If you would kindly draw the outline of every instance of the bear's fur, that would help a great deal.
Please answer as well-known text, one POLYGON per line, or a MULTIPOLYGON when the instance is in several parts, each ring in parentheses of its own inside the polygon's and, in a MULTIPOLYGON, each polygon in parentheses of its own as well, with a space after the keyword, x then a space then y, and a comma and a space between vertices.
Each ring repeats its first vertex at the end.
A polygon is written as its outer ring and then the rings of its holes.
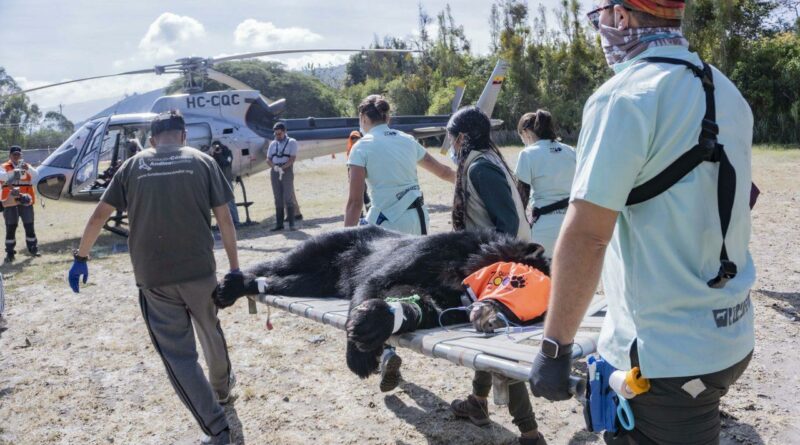
MULTIPOLYGON (((351 300, 347 326, 347 364, 352 371, 364 379, 377 370, 384 343, 392 334, 394 316, 385 298, 404 297, 416 294, 421 297, 421 305, 402 303, 405 319, 400 332, 439 326, 439 317, 444 309, 462 306, 463 279, 479 269, 500 261, 522 263, 536 268, 549 275, 549 262, 542 255, 543 249, 540 245, 518 240, 510 236, 489 230, 443 233, 425 236, 406 235, 372 226, 336 230, 319 235, 303 242, 281 257, 252 266, 241 275, 229 274, 220 285, 214 299, 219 308, 230 306, 241 296, 259 294, 255 277, 267 277, 265 293, 284 296, 345 298, 351 300)), ((443 324, 468 323, 468 314, 463 311, 452 311, 441 316, 443 324)), ((516 320, 515 316, 498 303, 498 309, 511 320, 516 320)))

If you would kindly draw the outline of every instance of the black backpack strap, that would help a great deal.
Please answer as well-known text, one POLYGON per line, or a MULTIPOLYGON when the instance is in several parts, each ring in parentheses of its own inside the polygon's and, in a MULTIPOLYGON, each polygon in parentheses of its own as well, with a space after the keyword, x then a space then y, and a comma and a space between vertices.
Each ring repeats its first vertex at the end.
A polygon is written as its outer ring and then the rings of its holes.
POLYGON ((720 268, 717 276, 708 281, 708 287, 721 288, 738 273, 736 264, 729 260, 725 243, 725 239, 731 218, 735 196, 736 173, 724 150, 724 146, 718 143, 717 137, 719 130, 716 120, 713 75, 710 66, 704 62, 702 69, 685 60, 662 57, 645 57, 638 62, 664 63, 682 65, 691 70, 702 82, 706 104, 706 111, 701 124, 701 132, 697 144, 653 178, 632 190, 625 205, 634 205, 648 200, 662 193, 679 181, 687 174, 703 162, 714 162, 720 164, 717 188, 717 199, 723 240, 720 255, 720 268))
POLYGON ((532 211, 533 222, 536 222, 540 216, 546 215, 559 210, 567 208, 569 204, 569 198, 565 198, 555 202, 546 206, 540 207, 542 208, 534 207, 532 211))

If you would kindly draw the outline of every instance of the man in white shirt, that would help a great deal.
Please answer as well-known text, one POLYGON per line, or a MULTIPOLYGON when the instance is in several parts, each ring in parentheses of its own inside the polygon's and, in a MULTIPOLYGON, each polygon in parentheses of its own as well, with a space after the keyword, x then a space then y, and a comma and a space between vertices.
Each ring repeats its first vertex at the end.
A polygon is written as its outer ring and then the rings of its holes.
POLYGON ((267 154, 267 162, 270 168, 270 176, 276 211, 276 224, 272 231, 282 230, 284 226, 284 209, 285 207, 290 230, 295 230, 295 214, 293 165, 297 157, 298 145, 296 140, 288 136, 284 122, 277 122, 273 128, 275 137, 268 147, 267 154))

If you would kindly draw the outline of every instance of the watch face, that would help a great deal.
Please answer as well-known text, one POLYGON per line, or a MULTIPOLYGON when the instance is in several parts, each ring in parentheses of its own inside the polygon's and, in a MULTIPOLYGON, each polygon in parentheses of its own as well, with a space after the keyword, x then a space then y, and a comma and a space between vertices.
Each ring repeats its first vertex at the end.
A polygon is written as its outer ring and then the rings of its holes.
POLYGON ((541 347, 542 353, 549 357, 554 358, 558 357, 559 347, 558 343, 550 339, 543 339, 541 347))

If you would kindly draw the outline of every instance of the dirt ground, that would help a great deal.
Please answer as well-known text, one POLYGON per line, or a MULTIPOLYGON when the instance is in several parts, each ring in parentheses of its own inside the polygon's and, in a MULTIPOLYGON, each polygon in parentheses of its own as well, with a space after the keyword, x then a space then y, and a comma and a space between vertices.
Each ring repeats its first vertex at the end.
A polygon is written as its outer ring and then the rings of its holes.
MULTIPOLYGON (((22 253, 15 264, 4 267, 8 329, 0 334, 0 444, 188 444, 196 442, 200 431, 170 387, 162 364, 152 347, 140 315, 131 267, 123 240, 104 234, 92 255, 89 282, 77 296, 68 289, 65 276, 92 205, 47 201, 45 209, 37 206, 37 228, 44 256, 32 260, 22 253)), ((345 369, 343 332, 284 313, 273 312, 274 331, 265 330, 265 307, 258 316, 250 316, 243 301, 220 314, 238 381, 238 399, 227 412, 238 444, 512 444, 517 434, 505 407, 490 405, 493 424, 483 429, 453 418, 448 409, 449 402, 470 392, 471 370, 401 350, 406 383, 392 393, 379 393, 376 378, 362 381, 345 369)), ((800 150, 757 150, 754 156, 754 178, 763 193, 753 215, 752 253, 760 273, 752 295, 757 324, 755 356, 748 370, 723 401, 723 444, 800 444, 800 359, 795 348, 800 342, 800 183, 800 150)), ((256 199, 250 216, 258 223, 238 232, 242 265, 279 254, 307 237, 341 225, 346 188, 343 157, 300 162, 296 171, 297 194, 305 220, 299 232, 269 233, 272 222, 271 193, 264 173, 247 179, 248 195, 256 199)), ((577 401, 555 403, 533 400, 540 428, 551 444, 603 443, 599 437, 585 432, 577 401)), ((435 231, 447 231, 452 187, 421 171, 421 176, 435 231)), ((228 269, 224 251, 216 249, 219 270, 228 269)), ((510 160, 516 159, 517 149, 505 149, 510 160)))

